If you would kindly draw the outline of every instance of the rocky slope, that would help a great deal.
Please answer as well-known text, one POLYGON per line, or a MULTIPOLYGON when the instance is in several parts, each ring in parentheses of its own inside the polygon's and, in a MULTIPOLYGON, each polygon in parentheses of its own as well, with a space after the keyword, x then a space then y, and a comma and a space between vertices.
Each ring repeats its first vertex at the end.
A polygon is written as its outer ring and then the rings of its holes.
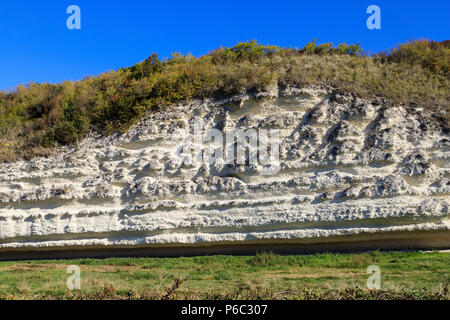
POLYGON ((110 137, 88 137, 73 148, 64 148, 55 156, 11 163, 0 164, 0 256, 10 253, 43 250, 104 250, 112 248, 148 248, 180 248, 179 253, 197 247, 226 246, 230 248, 256 244, 266 248, 276 244, 304 248, 357 248, 364 244, 363 248, 433 248, 450 247, 449 197, 450 193, 450 136, 438 124, 427 117, 425 110, 391 106, 381 99, 366 101, 340 94, 328 88, 276 89, 251 97, 242 96, 219 102, 206 100, 171 106, 164 111, 150 114, 124 134, 110 137), (171 138, 174 130, 181 127, 189 130, 197 118, 203 119, 204 130, 215 128, 225 132, 237 128, 278 129, 280 137, 280 167, 276 175, 262 175, 257 165, 230 165, 219 161, 213 164, 195 163, 189 165, 174 161, 173 155, 181 144, 171 138))

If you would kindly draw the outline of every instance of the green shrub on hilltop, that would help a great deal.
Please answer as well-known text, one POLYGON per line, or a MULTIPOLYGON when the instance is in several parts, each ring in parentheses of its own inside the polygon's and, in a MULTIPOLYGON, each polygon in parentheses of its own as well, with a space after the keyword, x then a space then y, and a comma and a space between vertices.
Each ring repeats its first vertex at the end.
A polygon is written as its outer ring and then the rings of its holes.
POLYGON ((322 83, 365 98, 375 97, 381 95, 395 103, 419 105, 431 109, 437 117, 449 124, 449 41, 439 43, 426 40, 415 41, 401 45, 390 52, 370 57, 363 55, 359 44, 318 44, 314 41, 299 49, 263 45, 254 40, 240 43, 230 48, 220 48, 198 59, 190 55, 173 54, 170 59, 162 60, 154 53, 146 60, 131 67, 74 82, 64 82, 60 84, 31 84, 19 86, 12 92, 0 92, 0 162, 48 154, 55 146, 75 143, 92 129, 107 134, 118 131, 124 131, 150 110, 160 110, 170 104, 190 99, 210 97, 221 98, 251 90, 263 90, 272 84, 304 86, 322 83))
POLYGON ((259 43, 255 40, 250 41, 238 43, 237 45, 231 48, 220 48, 214 51, 210 54, 213 58, 212 62, 216 64, 222 64, 240 62, 244 61, 248 61, 253 63, 257 61, 264 56, 272 56, 279 52, 280 48, 277 46, 265 46, 259 43))

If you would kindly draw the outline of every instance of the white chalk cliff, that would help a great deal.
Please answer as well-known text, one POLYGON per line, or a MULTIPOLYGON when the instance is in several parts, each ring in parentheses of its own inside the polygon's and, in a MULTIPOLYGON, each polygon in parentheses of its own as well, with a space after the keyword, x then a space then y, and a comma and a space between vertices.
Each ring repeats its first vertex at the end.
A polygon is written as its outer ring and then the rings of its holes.
POLYGON ((79 142, 76 147, 65 147, 53 156, 0 164, 0 254, 52 250, 81 250, 115 248, 148 248, 150 255, 152 248, 179 247, 181 251, 188 248, 226 245, 230 247, 257 244, 268 247, 272 244, 324 248, 330 243, 336 248, 353 248, 364 242, 366 248, 437 248, 450 247, 450 136, 439 124, 426 116, 426 110, 389 105, 382 99, 364 100, 335 92, 331 89, 317 87, 298 89, 277 89, 250 97, 242 96, 222 101, 204 100, 174 105, 160 112, 152 112, 124 134, 105 137, 91 136, 79 142), (259 166, 195 163, 189 165, 176 163, 172 157, 181 144, 171 139, 174 130, 181 127, 190 128, 195 118, 203 118, 204 130, 215 128, 225 132, 237 128, 278 129, 280 134, 280 169, 276 175, 261 175, 259 166))

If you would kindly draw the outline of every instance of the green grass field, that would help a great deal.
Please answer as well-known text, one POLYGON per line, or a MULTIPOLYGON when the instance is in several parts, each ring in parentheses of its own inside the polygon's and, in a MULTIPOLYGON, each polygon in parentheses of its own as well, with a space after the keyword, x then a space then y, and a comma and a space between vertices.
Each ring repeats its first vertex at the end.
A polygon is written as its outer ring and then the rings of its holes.
POLYGON ((267 253, 261 253, 254 256, 208 256, 184 258, 120 258, 11 262, 0 262, 0 299, 449 299, 450 269, 450 253, 438 252, 425 253, 421 252, 376 252, 353 254, 326 254, 283 256, 267 253), (71 275, 66 272, 68 265, 78 265, 81 270, 81 290, 68 290, 66 284, 67 278, 71 275), (368 290, 366 284, 369 275, 366 269, 370 265, 378 265, 381 270, 381 290, 368 290))

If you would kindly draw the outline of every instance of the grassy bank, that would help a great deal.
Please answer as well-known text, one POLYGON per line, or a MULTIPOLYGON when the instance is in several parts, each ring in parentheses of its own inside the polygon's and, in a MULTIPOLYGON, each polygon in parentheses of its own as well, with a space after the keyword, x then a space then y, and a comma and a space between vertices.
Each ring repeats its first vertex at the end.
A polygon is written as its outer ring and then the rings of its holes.
POLYGON ((77 260, 10 262, 0 262, 0 299, 449 299, 450 273, 450 253, 392 252, 373 252, 361 254, 327 254, 284 256, 264 253, 253 256, 211 256, 184 258, 114 258, 102 260, 77 260), (69 291, 66 287, 66 281, 69 276, 66 271, 68 265, 78 265, 81 270, 81 290, 69 291), (369 276, 366 272, 369 265, 378 265, 381 270, 381 290, 367 290, 366 283, 369 276))
POLYGON ((8 161, 48 154, 58 146, 72 144, 93 130, 106 134, 125 130, 148 112, 154 110, 163 110, 166 105, 195 98, 221 98, 246 92, 260 91, 275 84, 280 85, 305 86, 323 84, 362 98, 385 98, 392 104, 400 104, 430 111, 430 115, 449 128, 450 120, 449 72, 450 64, 450 40, 440 43, 424 40, 401 45, 389 52, 372 56, 364 55, 359 45, 309 43, 301 49, 261 45, 255 41, 241 43, 231 48, 220 48, 198 58, 188 55, 175 54, 169 59, 159 59, 156 53, 137 65, 75 82, 64 82, 60 84, 31 84, 19 86, 12 92, 0 91, 0 161, 8 161))

